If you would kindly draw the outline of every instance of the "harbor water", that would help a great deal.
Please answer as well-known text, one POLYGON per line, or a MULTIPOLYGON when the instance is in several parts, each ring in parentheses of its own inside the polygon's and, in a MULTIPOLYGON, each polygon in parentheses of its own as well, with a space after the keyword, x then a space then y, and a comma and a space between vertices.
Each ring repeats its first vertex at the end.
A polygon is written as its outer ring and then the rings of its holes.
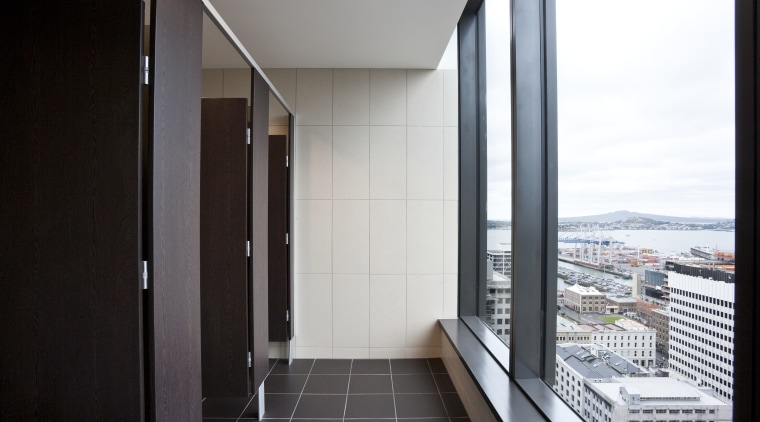
MULTIPOLYGON (((658 252, 670 254, 688 253, 692 247, 707 246, 721 251, 734 252, 734 245, 735 233, 726 231, 700 230, 689 231, 685 230, 615 230, 603 232, 603 236, 618 242, 623 242, 626 247, 641 249, 652 249, 658 252)), ((487 230, 487 249, 492 250, 512 250, 511 241, 511 230, 487 230)), ((613 279, 613 275, 596 270, 559 261, 558 265, 575 271, 589 274, 599 277, 613 279)), ((562 291, 567 286, 562 279, 558 279, 557 290, 562 291)), ((617 281, 630 286, 631 280, 616 279, 617 281)), ((571 244, 559 242, 558 248, 571 246, 571 244)), ((573 237, 573 233, 560 233, 559 236, 573 237)))

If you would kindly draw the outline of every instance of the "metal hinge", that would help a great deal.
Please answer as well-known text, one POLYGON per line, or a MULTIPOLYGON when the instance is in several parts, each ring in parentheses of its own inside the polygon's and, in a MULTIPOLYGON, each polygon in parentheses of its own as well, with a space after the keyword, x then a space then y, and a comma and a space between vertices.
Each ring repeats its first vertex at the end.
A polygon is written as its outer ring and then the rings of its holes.
POLYGON ((252 366, 252 361, 251 352, 249 351, 247 356, 248 360, 248 367, 251 368, 252 366))
POLYGON ((289 322, 289 310, 286 310, 286 322, 289 322))
POLYGON ((246 131, 247 144, 251 145, 251 129, 249 128, 247 128, 246 131))
POLYGON ((285 240, 285 244, 288 245, 289 245, 289 235, 290 234, 286 233, 285 240))
POLYGON ((148 261, 142 261, 143 265, 143 270, 142 275, 143 287, 142 285, 143 290, 147 290, 148 288, 148 261))
POLYGON ((246 256, 248 257, 252 256, 251 255, 250 241, 246 241, 246 256))
POLYGON ((145 85, 149 85, 150 83, 150 60, 149 56, 144 56, 143 69, 143 79, 144 77, 143 84, 145 85))
POLYGON ((286 156, 286 167, 289 167, 289 156, 286 156))

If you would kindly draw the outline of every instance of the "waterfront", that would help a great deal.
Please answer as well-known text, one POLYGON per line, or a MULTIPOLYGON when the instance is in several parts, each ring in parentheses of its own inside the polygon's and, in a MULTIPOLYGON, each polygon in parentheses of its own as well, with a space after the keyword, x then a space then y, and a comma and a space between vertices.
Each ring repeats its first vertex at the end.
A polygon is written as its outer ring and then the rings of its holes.
MULTIPOLYGON (((610 237, 616 241, 623 241, 627 247, 637 248, 651 248, 663 253, 674 253, 689 252, 690 248, 697 246, 708 246, 722 251, 733 252, 735 248, 734 243, 735 233, 727 231, 699 230, 680 230, 676 231, 670 230, 615 230, 602 232, 605 237, 610 237)), ((511 250, 511 230, 487 230, 487 249, 502 249, 511 250)), ((574 233, 559 233, 570 237, 574 233)))
MULTIPOLYGON (((650 248, 662 253, 673 254, 688 253, 692 247, 701 246, 709 246, 719 250, 733 252, 735 232, 705 230, 695 231, 647 230, 615 230, 602 233, 606 237, 610 237, 614 240, 624 242, 625 247, 645 249, 650 248)), ((487 230, 487 249, 511 250, 511 230, 487 230)), ((596 270, 560 261, 557 266, 599 277, 611 279, 615 278, 613 275, 596 270)), ((563 291, 568 285, 559 277, 557 283, 557 291, 563 291)), ((617 282, 630 286, 631 280, 616 279, 617 282)), ((558 243, 558 247, 567 247, 572 245, 565 243, 558 243)), ((643 273, 645 267, 637 267, 638 272, 643 273)), ((571 237, 572 233, 559 233, 571 237)))

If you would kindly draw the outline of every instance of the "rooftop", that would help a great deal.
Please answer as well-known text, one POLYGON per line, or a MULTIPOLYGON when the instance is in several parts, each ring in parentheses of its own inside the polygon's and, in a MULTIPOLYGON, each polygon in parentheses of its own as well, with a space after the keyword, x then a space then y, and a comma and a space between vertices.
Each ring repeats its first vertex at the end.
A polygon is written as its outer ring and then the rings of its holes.
POLYGON ((703 405, 727 405, 726 403, 686 382, 671 378, 651 377, 642 377, 638 378, 613 378, 597 382, 592 382, 592 387, 611 401, 622 406, 627 405, 621 394, 621 388, 626 388, 631 394, 640 394, 641 405, 684 405, 686 401, 690 405, 698 404, 703 405))
POLYGON ((586 345, 582 346, 574 343, 567 343, 556 346, 557 358, 562 360, 569 366, 583 377, 591 379, 604 379, 624 376, 632 374, 641 374, 643 371, 636 365, 610 350, 597 345, 586 345), (596 355, 603 356, 600 358, 596 355))

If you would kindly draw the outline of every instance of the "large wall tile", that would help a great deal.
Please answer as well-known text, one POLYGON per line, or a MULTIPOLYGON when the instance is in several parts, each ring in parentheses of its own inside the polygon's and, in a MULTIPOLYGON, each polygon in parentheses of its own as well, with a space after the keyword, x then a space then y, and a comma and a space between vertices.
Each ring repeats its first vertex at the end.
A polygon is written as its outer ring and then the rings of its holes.
POLYGON ((443 72, 432 70, 407 70, 407 124, 410 126, 442 126, 444 109, 443 102, 443 72))
POLYGON ((437 347, 440 343, 440 331, 438 327, 438 321, 443 315, 443 275, 407 275, 407 347, 437 347))
POLYGON ((369 347, 369 318, 370 306, 369 275, 351 275, 333 274, 333 347, 338 348, 350 348, 369 347))
POLYGON ((293 112, 296 112, 297 106, 296 99, 297 69, 266 69, 265 74, 269 80, 270 80, 289 106, 291 107, 293 112))
POLYGON ((403 348, 406 344, 406 322, 407 318, 406 285, 406 275, 370 275, 370 324, 369 328, 370 338, 370 347, 374 350, 378 348, 403 348))
POLYGON ((298 337, 296 347, 333 347, 333 324, 332 301, 333 292, 332 283, 332 274, 295 274, 295 281, 295 329, 298 337))
POLYGON ((439 127, 411 127, 407 128, 407 199, 443 199, 443 129, 439 127))
POLYGON ((333 273, 338 274, 369 274, 369 253, 370 241, 369 224, 370 220, 369 213, 369 200, 334 200, 333 205, 333 240, 332 244, 333 254, 333 273))
POLYGON ((332 199, 332 177, 333 171, 332 158, 333 128, 329 126, 296 126, 296 132, 295 179, 295 199, 332 199))
POLYGON ((295 346, 295 358, 300 359, 333 359, 333 347, 301 347, 295 346))
POLYGON ((369 199, 369 194, 370 161, 369 152, 369 126, 333 126, 333 199, 369 199))
POLYGON ((333 359, 370 359, 370 348, 366 347, 360 348, 345 348, 335 347, 333 350, 333 359))
POLYGON ((456 201, 444 201, 443 206, 443 272, 446 274, 458 274, 458 219, 459 203, 456 201))
POLYGON ((454 127, 458 126, 458 122, 459 116, 458 111, 458 71, 454 69, 443 71, 443 105, 444 109, 443 114, 443 125, 449 127, 454 127))
POLYGON ((332 119, 333 79, 333 69, 297 69, 297 76, 296 97, 297 111, 296 125, 333 125, 332 119))
POLYGON ((444 274, 443 301, 443 311, 442 318, 458 318, 458 274, 444 274))
POLYGON ((406 126, 371 126, 370 131, 370 199, 406 199, 406 188, 407 184, 406 169, 407 156, 406 139, 406 126))
POLYGON ((223 94, 224 98, 247 98, 250 106, 251 86, 251 81, 252 75, 250 69, 224 69, 224 90, 223 94))
POLYGON ((223 98, 223 89, 224 69, 204 69, 202 72, 202 97, 209 98, 223 98))
POLYGON ((333 73, 333 125, 369 125, 370 103, 370 73, 368 69, 335 69, 333 73))
POLYGON ((370 350, 370 359, 401 359, 406 358, 406 348, 404 347, 391 348, 377 347, 371 347, 370 350))
POLYGON ((407 205, 407 274, 443 274, 443 269, 443 201, 418 201, 408 200, 407 205))
POLYGON ((370 205, 370 274, 406 274, 406 225, 407 213, 405 200, 371 200, 370 205))
POLYGON ((406 125, 406 71, 394 69, 372 69, 370 72, 370 125, 406 125))
POLYGON ((327 274, 332 273, 332 201, 326 200, 295 200, 295 208, 295 258, 294 269, 296 273, 316 273, 327 274))
POLYGON ((457 200, 459 196, 459 136, 457 127, 443 127, 443 183, 444 199, 449 200, 457 200))
MULTIPOLYGON (((410 359, 425 358, 433 358, 441 356, 441 347, 408 347, 405 353, 405 357, 410 359)), ((440 337, 440 333, 436 336, 440 337)))

